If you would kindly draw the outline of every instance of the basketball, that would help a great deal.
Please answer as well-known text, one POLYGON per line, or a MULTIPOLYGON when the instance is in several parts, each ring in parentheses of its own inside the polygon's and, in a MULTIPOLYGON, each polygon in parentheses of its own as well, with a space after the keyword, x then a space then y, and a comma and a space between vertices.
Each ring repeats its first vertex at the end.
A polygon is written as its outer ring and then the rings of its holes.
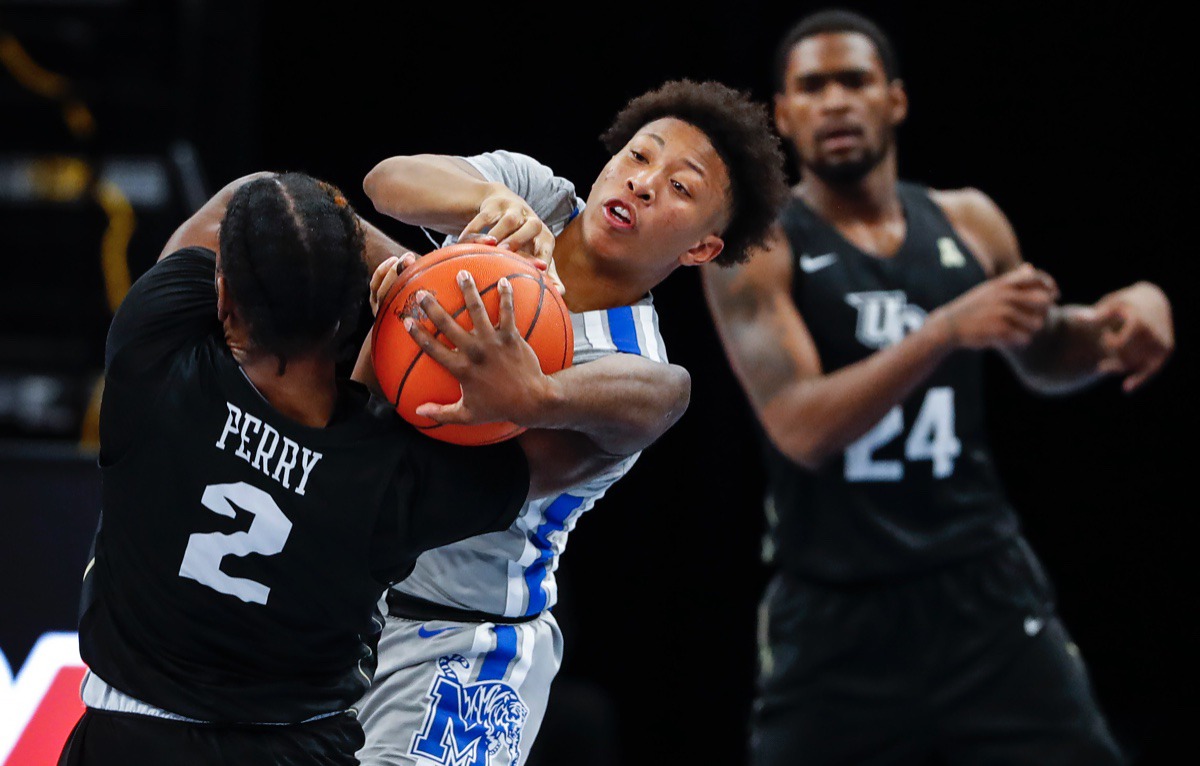
POLYGON ((462 397, 458 381, 416 344, 402 323, 406 316, 422 323, 425 329, 450 348, 450 344, 416 303, 416 293, 427 290, 465 330, 474 328, 455 276, 463 269, 471 272, 490 319, 496 324, 499 314, 498 280, 507 276, 512 286, 515 325, 537 356, 543 372, 549 375, 571 365, 574 345, 573 326, 564 301, 538 268, 523 256, 487 244, 461 243, 434 250, 403 271, 386 296, 381 299, 372 332, 372 364, 383 393, 407 421, 431 437, 462 445, 482 445, 500 442, 520 434, 525 429, 507 421, 472 425, 442 424, 416 414, 415 409, 423 403, 452 404, 462 397))

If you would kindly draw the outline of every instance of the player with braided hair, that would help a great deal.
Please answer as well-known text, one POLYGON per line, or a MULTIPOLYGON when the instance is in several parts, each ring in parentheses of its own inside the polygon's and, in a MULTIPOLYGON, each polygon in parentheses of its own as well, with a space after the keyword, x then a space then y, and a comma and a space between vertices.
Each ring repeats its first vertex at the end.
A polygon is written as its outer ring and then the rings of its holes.
MULTIPOLYGON (((103 513, 84 578, 79 630, 81 657, 90 668, 80 692, 87 709, 64 747, 60 764, 353 764, 364 735, 349 708, 367 688, 375 667, 373 649, 382 624, 375 607, 386 587, 409 574, 419 552, 511 525, 526 499, 559 489, 516 442, 470 449, 424 438, 356 382, 336 378, 339 344, 349 336, 368 288, 367 269, 405 251, 357 216, 336 188, 299 173, 247 175, 228 185, 173 234, 158 262, 134 284, 111 322, 106 349, 106 388, 100 426, 103 513)), ((494 383, 521 392, 530 376, 497 373, 494 383)))
POLYGON ((367 273, 361 255, 366 234, 361 221, 336 187, 301 174, 289 173, 278 176, 272 184, 249 185, 245 194, 232 198, 221 231, 222 271, 242 301, 255 346, 271 349, 279 356, 281 368, 286 366, 286 358, 313 341, 324 341, 337 348, 354 330, 367 273), (311 286, 298 301, 284 299, 299 281, 311 286), (282 336, 282 328, 290 328, 292 339, 282 336), (322 338, 331 326, 337 328, 331 336, 322 338))

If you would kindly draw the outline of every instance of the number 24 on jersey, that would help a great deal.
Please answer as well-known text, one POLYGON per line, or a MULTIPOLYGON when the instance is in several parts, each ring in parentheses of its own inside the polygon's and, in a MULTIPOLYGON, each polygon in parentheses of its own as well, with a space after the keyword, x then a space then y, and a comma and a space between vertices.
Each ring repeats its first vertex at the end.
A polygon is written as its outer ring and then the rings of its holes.
POLYGON ((846 480, 858 482, 891 482, 903 480, 905 473, 905 462, 932 460, 932 476, 938 480, 952 476, 956 459, 961 453, 961 443, 955 433, 954 389, 949 387, 937 387, 929 389, 905 442, 904 449, 905 460, 879 459, 874 454, 881 448, 902 434, 905 428, 902 406, 894 407, 868 432, 848 447, 845 452, 844 470, 846 480))

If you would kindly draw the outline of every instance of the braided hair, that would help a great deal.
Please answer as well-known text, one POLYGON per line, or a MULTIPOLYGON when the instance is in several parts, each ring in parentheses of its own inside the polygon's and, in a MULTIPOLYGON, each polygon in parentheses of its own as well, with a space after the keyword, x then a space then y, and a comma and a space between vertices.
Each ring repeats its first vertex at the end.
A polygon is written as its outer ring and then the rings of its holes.
POLYGON ((289 357, 316 352, 335 356, 344 341, 354 332, 368 284, 364 259, 365 235, 356 212, 336 187, 301 173, 286 173, 251 181, 238 188, 229 203, 219 231, 221 270, 231 297, 248 324, 251 343, 259 350, 278 356, 282 375, 289 357))

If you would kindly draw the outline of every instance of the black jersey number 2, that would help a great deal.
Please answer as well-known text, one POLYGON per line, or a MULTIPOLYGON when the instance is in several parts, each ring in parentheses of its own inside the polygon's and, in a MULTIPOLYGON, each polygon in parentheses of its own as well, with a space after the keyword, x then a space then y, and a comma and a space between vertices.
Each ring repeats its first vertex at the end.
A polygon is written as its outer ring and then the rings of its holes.
POLYGON ((179 572, 179 576, 192 579, 221 593, 237 597, 248 603, 266 604, 270 591, 269 587, 252 579, 227 575, 219 567, 224 556, 245 556, 253 553, 268 556, 281 552, 291 531, 292 523, 268 493, 244 482, 206 486, 201 502, 209 510, 228 517, 236 517, 234 504, 254 516, 248 531, 232 533, 198 533, 190 535, 179 572))
MULTIPOLYGON (((949 387, 936 387, 928 390, 905 444, 904 456, 907 461, 931 460, 933 478, 943 479, 953 475, 955 459, 961 454, 961 443, 955 433, 954 389, 949 387)), ((903 461, 876 459, 875 452, 898 437, 904 431, 903 412, 901 406, 895 406, 868 432, 848 447, 845 452, 844 470, 846 480, 858 482, 901 481, 904 477, 905 467, 903 461)))

